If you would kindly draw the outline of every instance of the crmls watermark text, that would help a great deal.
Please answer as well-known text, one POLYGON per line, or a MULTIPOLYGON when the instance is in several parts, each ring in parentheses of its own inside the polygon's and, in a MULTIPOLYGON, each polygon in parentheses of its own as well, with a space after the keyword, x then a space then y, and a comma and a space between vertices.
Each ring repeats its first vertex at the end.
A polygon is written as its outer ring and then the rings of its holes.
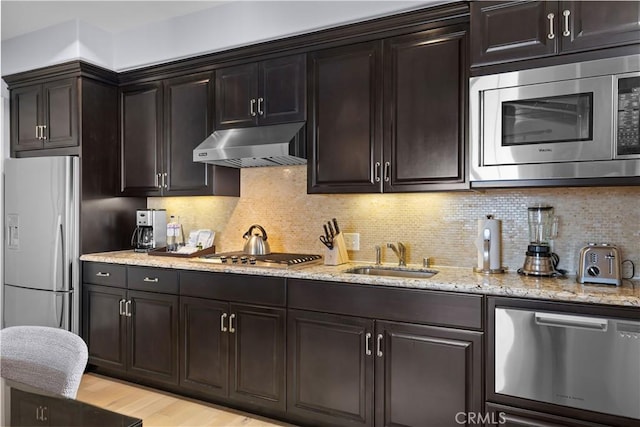
POLYGON ((481 413, 467 412, 458 412, 455 416, 455 422, 461 425, 465 424, 476 425, 499 425, 506 424, 506 416, 504 412, 481 413))

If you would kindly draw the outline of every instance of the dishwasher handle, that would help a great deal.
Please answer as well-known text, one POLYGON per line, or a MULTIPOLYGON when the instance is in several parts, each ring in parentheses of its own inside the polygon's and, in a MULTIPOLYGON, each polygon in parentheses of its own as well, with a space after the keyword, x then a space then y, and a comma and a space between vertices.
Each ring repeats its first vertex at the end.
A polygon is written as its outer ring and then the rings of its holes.
POLYGON ((535 323, 542 326, 548 326, 570 328, 579 328, 597 331, 606 332, 608 328, 608 320, 601 318, 582 316, 570 315, 554 313, 536 312, 535 315, 535 323))

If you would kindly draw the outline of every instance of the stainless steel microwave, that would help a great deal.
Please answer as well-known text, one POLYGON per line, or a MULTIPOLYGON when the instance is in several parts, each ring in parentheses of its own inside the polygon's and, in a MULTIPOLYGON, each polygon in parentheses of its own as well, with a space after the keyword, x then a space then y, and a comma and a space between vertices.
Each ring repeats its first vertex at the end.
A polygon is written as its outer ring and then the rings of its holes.
POLYGON ((617 177, 640 177, 640 55, 627 56, 470 78, 470 181, 528 180, 617 177))

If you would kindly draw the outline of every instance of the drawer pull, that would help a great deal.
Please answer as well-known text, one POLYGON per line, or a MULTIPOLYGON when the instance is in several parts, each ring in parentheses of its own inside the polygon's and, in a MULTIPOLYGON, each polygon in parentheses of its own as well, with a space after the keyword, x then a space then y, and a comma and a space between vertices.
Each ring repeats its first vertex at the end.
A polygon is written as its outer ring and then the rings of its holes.
POLYGON ((96 275, 98 277, 110 277, 110 273, 97 272, 96 275))
POLYGON ((153 278, 146 277, 142 280, 145 282, 156 283, 160 280, 157 278, 153 278))

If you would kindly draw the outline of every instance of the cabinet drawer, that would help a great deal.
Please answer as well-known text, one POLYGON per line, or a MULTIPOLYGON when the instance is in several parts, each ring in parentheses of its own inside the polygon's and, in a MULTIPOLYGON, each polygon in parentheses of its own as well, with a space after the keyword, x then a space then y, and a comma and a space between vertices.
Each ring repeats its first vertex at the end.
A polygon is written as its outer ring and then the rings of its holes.
POLYGON ((285 279, 276 277, 265 277, 224 273, 184 272, 180 272, 180 295, 229 301, 278 306, 285 306, 286 302, 285 279))
POLYGON ((288 282, 288 307, 293 308, 387 320, 411 322, 478 330, 483 330, 483 296, 417 289, 395 288, 378 286, 291 279, 288 282))
POLYGON ((105 263, 85 262, 83 264, 83 275, 82 279, 83 283, 87 283, 126 288, 126 267, 123 265, 105 263))
POLYGON ((132 267, 128 267, 128 287, 129 289, 176 294, 179 292, 178 277, 178 271, 156 268, 132 267))

